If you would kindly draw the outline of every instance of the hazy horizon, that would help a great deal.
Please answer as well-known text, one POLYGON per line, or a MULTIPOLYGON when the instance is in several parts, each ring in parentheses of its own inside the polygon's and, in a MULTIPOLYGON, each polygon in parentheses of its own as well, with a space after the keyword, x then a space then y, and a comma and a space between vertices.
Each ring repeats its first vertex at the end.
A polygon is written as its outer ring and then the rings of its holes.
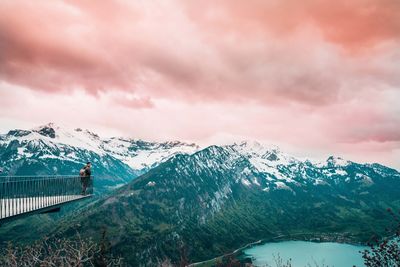
MULTIPOLYGON (((295 150, 297 149, 288 147, 284 145, 279 146, 275 144, 271 143, 264 142, 254 139, 249 139, 238 137, 227 140, 221 141, 195 142, 189 140, 167 139, 150 139, 136 138, 135 136, 123 135, 116 134, 116 132, 113 134, 110 133, 106 134, 99 134, 100 138, 129 138, 136 139, 153 142, 159 142, 178 141, 188 143, 192 143, 198 145, 202 149, 214 145, 222 146, 224 145, 239 144, 243 142, 253 143, 255 142, 272 149, 278 149, 282 152, 289 155, 294 156, 301 160, 309 160, 315 163, 320 162, 326 161, 331 156, 348 160, 359 163, 380 163, 376 161, 365 162, 357 161, 353 159, 344 157, 342 155, 328 154, 330 153, 317 155, 315 154, 301 154, 305 152, 297 151, 295 150)), ((95 134, 98 134, 98 132, 92 129, 88 129, 84 127, 63 124, 51 122, 38 125, 33 125, 29 127, 17 127, 10 129, 4 129, 0 128, 0 134, 7 134, 9 130, 19 129, 20 130, 31 130, 40 127, 45 126, 49 126, 49 124, 54 124, 53 126, 59 127, 65 130, 72 131, 78 128, 89 131, 95 134)), ((386 165, 395 169, 399 168, 396 166, 394 166, 386 165)))
POLYGON ((0 131, 15 128, 29 128, 50 122, 86 128, 103 135, 114 135, 153 140, 178 140, 206 144, 246 139, 277 145, 287 152, 301 157, 324 158, 333 154, 356 162, 376 162, 399 169, 400 145, 400 48, 400 5, 395 1, 320 1, 252 1, 244 3, 240 1, 117 1, 100 2, 58 1, 30 2, 5 0, 0 3, 0 131))

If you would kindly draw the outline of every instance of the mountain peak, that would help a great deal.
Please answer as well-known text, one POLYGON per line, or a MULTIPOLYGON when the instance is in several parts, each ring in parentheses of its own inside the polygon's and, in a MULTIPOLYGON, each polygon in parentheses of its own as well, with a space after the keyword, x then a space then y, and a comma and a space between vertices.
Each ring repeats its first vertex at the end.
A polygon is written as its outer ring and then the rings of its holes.
POLYGON ((239 143, 235 143, 229 147, 233 149, 243 155, 247 155, 250 158, 257 158, 271 162, 280 163, 285 163, 291 162, 295 160, 294 158, 281 152, 280 147, 270 145, 266 145, 256 141, 243 141, 239 143))
POLYGON ((47 123, 33 128, 30 130, 34 131, 38 131, 44 128, 47 128, 60 129, 61 127, 55 123, 51 122, 47 123))
POLYGON ((66 139, 77 138, 81 140, 91 139, 92 140, 98 140, 100 139, 99 135, 86 129, 78 128, 73 129, 72 127, 66 126, 62 126, 53 122, 49 122, 49 123, 36 127, 29 131, 34 132, 41 134, 40 135, 54 139, 59 139, 59 141, 65 141, 66 139))
POLYGON ((280 150, 278 146, 267 145, 253 140, 244 140, 238 143, 235 142, 232 146, 244 152, 245 151, 260 154, 265 154, 266 152, 273 151, 276 153, 280 153, 280 150))
POLYGON ((41 126, 40 126, 32 131, 39 133, 44 136, 45 136, 49 137, 53 139, 56 138, 56 133, 55 129, 56 129, 60 128, 58 127, 53 123, 48 123, 48 124, 41 126))
POLYGON ((340 157, 330 156, 329 156, 326 161, 328 167, 336 167, 340 166, 343 167, 349 165, 351 162, 340 157))

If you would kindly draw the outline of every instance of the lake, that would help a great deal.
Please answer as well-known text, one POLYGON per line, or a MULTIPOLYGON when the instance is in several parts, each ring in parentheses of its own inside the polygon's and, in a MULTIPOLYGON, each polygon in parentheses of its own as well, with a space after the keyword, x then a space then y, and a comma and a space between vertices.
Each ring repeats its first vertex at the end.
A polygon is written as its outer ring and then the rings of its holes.
POLYGON ((321 243, 301 241, 285 241, 283 242, 275 242, 258 245, 244 250, 243 253, 245 257, 252 257, 254 266, 264 266, 267 264, 273 267, 276 266, 274 259, 279 254, 282 259, 286 260, 291 259, 292 267, 304 267, 309 265, 314 267, 315 266, 314 262, 318 263, 318 266, 352 267, 354 265, 358 267, 364 267, 362 256, 358 251, 363 250, 367 247, 339 243, 325 242, 321 243))

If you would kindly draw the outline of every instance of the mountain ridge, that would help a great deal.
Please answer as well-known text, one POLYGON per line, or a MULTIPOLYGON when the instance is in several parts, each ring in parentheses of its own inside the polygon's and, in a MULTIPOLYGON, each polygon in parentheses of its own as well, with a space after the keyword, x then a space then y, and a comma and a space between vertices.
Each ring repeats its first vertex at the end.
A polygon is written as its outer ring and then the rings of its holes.
POLYGON ((143 173, 177 153, 190 153, 198 149, 197 145, 177 141, 159 142, 149 142, 138 139, 116 138, 102 138, 93 132, 79 128, 68 130, 51 123, 28 130, 11 130, 7 133, 0 136, 0 166, 2 170, 1 175, 33 175, 76 174, 86 161, 91 161, 94 166, 94 174, 99 180, 100 190, 121 185, 143 173))
POLYGON ((131 266, 156 266, 167 258, 176 263, 179 259, 179 244, 184 244, 188 249, 189 257, 194 261, 201 261, 237 248, 244 244, 281 233, 288 234, 302 232, 318 236, 331 235, 355 242, 366 242, 372 234, 382 234, 389 219, 385 215, 386 208, 399 209, 400 205, 398 198, 400 194, 400 173, 393 169, 372 165, 349 162, 335 166, 328 164, 321 166, 305 162, 295 162, 288 165, 276 165, 276 160, 271 160, 276 167, 276 173, 272 173, 264 166, 269 162, 262 162, 262 168, 256 165, 261 163, 254 160, 254 154, 241 152, 233 147, 211 146, 191 154, 176 155, 95 203, 81 213, 82 217, 66 219, 53 233, 57 235, 70 235, 75 226, 84 234, 92 235, 101 229, 108 229, 113 251, 127 259, 131 266))
MULTIPOLYGON (((180 262, 180 246, 187 246, 189 258, 193 261, 201 261, 233 250, 244 244, 281 233, 288 234, 302 232, 316 236, 332 235, 336 238, 364 243, 372 234, 382 234, 389 219, 385 215, 385 208, 400 209, 400 173, 396 170, 379 164, 357 163, 333 156, 319 162, 295 158, 283 152, 278 147, 268 147, 256 142, 244 142, 222 145, 213 145, 203 148, 189 145, 179 152, 180 142, 153 143, 141 140, 131 142, 127 139, 108 138, 105 142, 96 134, 79 129, 75 131, 80 140, 71 140, 71 134, 65 134, 61 145, 55 141, 62 132, 53 125, 29 130, 14 130, 0 137, 0 165, 6 163, 9 171, 14 165, 17 174, 33 171, 37 174, 44 174, 56 166, 59 173, 77 170, 83 162, 74 160, 89 159, 94 163, 96 180, 100 172, 100 190, 109 192, 80 207, 78 211, 72 211, 50 225, 37 230, 39 235, 48 235, 52 237, 73 237, 78 230, 83 236, 94 237, 103 230, 107 230, 113 252, 124 257, 131 266, 157 266, 167 259, 174 263, 180 262), (136 155, 146 155, 136 160, 147 163, 138 173, 117 157, 136 155), (90 150, 71 145, 77 143, 89 146, 90 150), (70 155, 72 160, 64 160, 65 155, 70 155), (104 148, 105 153, 93 151, 104 148), (19 152, 29 156, 24 158, 19 152)), ((20 223, 7 236, 19 235, 20 229, 31 225, 20 223)))
MULTIPOLYGON (((43 142, 43 137, 48 138, 56 144, 62 144, 94 152, 103 155, 108 154, 122 161, 133 169, 149 169, 158 163, 163 161, 173 155, 181 153, 191 154, 201 150, 210 146, 215 146, 235 149, 249 155, 254 154, 265 158, 269 156, 270 164, 274 160, 282 164, 277 158, 274 159, 278 153, 287 160, 286 164, 295 161, 309 162, 313 164, 329 164, 329 162, 337 161, 344 163, 349 161, 333 155, 329 156, 324 160, 311 160, 307 158, 298 159, 298 158, 282 152, 278 146, 265 145, 256 141, 248 140, 226 144, 213 144, 201 147, 194 143, 187 143, 176 140, 170 141, 159 142, 123 137, 115 137, 103 138, 89 130, 81 129, 83 128, 68 129, 61 127, 54 123, 50 123, 27 130, 25 129, 13 129, 4 134, 0 134, 0 143, 4 144, 7 137, 18 141, 18 137, 24 137, 28 141, 30 136, 31 141, 38 140, 43 142), (147 150, 153 152, 157 149, 162 149, 166 150, 175 148, 175 151, 165 155, 135 155, 136 151, 142 152, 147 150), (265 155, 260 155, 261 151, 265 155)), ((365 163, 368 164, 378 164, 380 163, 365 163)), ((64 159, 71 160, 71 157, 64 159)), ((85 162, 82 158, 81 162, 85 162)), ((387 166, 380 164, 381 166, 387 166)))

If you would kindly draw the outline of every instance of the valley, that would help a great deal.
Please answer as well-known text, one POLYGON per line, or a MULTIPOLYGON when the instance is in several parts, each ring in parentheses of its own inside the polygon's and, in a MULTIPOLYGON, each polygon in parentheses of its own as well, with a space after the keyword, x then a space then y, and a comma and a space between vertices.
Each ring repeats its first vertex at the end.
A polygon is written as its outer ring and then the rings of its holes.
MULTIPOLYGON (((377 164, 361 164, 334 157, 318 162, 297 159, 282 152, 277 148, 266 147, 256 142, 243 142, 223 146, 213 145, 202 149, 197 147, 191 152, 171 152, 168 157, 144 170, 134 170, 115 156, 115 152, 99 156, 97 169, 100 175, 108 176, 116 166, 120 177, 133 177, 114 181, 114 185, 125 182, 113 190, 100 187, 98 197, 94 200, 73 208, 55 220, 32 218, 1 229, 1 242, 19 235, 20 230, 34 226, 37 237, 46 236, 53 238, 74 237, 78 232, 81 236, 99 240, 102 230, 106 231, 112 253, 124 258, 130 266, 156 266, 166 261, 176 264, 181 260, 182 250, 191 262, 198 262, 228 253, 246 244, 262 239, 270 239, 279 235, 286 236, 285 240, 291 240, 296 236, 300 240, 330 241, 352 243, 365 243, 374 235, 385 235, 385 228, 391 219, 386 212, 387 208, 400 210, 400 173, 393 169, 377 164), (112 156, 114 164, 107 164, 101 159, 112 156)), ((7 161, 11 151, 21 150, 15 144, 15 149, 2 145, 2 162, 9 163, 4 169, 15 170, 16 162, 24 161, 20 166, 29 166, 31 160, 37 161, 37 174, 53 168, 54 162, 44 155, 22 159, 17 157, 7 161)), ((32 242, 27 234, 21 234, 19 241, 32 242)), ((87 149, 69 148, 92 156, 87 149)), ((56 159, 58 164, 66 164, 67 160, 56 159)), ((45 218, 49 215, 38 215, 45 218)), ((100 182, 98 186, 106 185, 100 182)))

